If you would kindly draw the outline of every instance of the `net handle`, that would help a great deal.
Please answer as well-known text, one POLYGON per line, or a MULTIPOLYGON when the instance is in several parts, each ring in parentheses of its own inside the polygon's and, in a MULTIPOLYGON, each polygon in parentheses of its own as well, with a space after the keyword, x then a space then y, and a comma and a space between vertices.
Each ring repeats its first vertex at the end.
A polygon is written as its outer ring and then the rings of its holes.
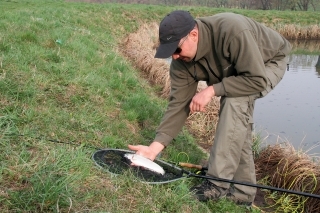
POLYGON ((195 164, 187 163, 183 162, 179 162, 179 166, 187 168, 194 168, 200 170, 202 170, 207 169, 203 167, 203 166, 195 164))

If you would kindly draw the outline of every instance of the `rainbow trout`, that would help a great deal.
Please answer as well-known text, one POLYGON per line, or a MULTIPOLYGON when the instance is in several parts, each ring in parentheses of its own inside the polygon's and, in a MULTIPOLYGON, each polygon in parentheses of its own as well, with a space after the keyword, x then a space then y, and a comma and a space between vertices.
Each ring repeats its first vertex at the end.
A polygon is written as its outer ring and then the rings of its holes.
POLYGON ((140 166, 145 168, 151 171, 164 175, 165 173, 164 169, 161 166, 149 159, 137 154, 130 154, 128 153, 123 156, 125 157, 131 161, 135 166, 140 166))

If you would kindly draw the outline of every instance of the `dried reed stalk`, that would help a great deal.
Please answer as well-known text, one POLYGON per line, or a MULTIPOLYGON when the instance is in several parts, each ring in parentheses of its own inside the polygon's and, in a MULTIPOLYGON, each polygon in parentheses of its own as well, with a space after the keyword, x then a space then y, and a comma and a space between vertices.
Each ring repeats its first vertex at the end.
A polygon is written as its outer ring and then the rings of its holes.
POLYGON ((277 31, 285 37, 285 38, 295 40, 295 39, 302 40, 315 40, 320 39, 320 25, 302 26, 294 24, 286 24, 284 25, 278 25, 272 26, 270 27, 274 29, 277 31))
POLYGON ((220 105, 220 98, 218 97, 214 97, 211 102, 210 102, 206 108, 206 112, 197 112, 193 114, 190 115, 187 120, 186 124, 191 133, 196 136, 205 147, 210 146, 214 143, 213 142, 215 134, 216 127, 218 122, 220 105))
MULTIPOLYGON (((281 188, 317 194, 320 194, 320 186, 318 182, 320 181, 320 165, 312 160, 307 154, 298 152, 288 143, 284 144, 278 144, 271 146, 269 146, 259 153, 259 157, 255 159, 255 162, 257 174, 257 179, 261 179, 263 177, 268 177, 268 180, 272 186, 281 188)), ((290 202, 291 208, 301 211, 308 212, 320 212, 320 204, 318 200, 314 198, 309 198, 288 194, 284 195, 290 202)), ((277 200, 283 200, 278 197, 277 200)))
POLYGON ((158 26, 155 22, 151 24, 146 24, 142 25, 136 33, 130 34, 122 45, 122 53, 131 60, 136 67, 144 72, 151 83, 163 86, 161 96, 164 97, 168 97, 170 90, 169 67, 169 63, 162 59, 154 59, 155 49, 155 44, 158 40, 158 36, 157 34, 158 30, 158 26))

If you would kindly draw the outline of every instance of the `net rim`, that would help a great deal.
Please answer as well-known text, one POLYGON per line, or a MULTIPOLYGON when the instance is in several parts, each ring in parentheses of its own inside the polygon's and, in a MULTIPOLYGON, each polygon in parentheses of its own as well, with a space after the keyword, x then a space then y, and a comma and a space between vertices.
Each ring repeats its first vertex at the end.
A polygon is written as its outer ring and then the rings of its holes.
MULTIPOLYGON (((169 180, 161 181, 153 182, 155 181, 147 181, 140 179, 138 181, 143 183, 152 184, 162 184, 169 183, 183 179, 188 177, 188 175, 184 175, 184 174, 184 170, 177 166, 169 163, 160 159, 157 158, 153 161, 158 162, 159 162, 175 169, 180 170, 183 175, 180 177, 169 180)), ((91 157, 97 167, 102 170, 105 171, 110 174, 114 177, 121 175, 110 171, 106 168, 100 165, 95 158, 96 155, 101 152, 112 151, 118 151, 126 153, 130 153, 134 154, 135 152, 131 150, 121 149, 111 148, 107 148, 105 149, 100 149, 93 153, 91 157)))

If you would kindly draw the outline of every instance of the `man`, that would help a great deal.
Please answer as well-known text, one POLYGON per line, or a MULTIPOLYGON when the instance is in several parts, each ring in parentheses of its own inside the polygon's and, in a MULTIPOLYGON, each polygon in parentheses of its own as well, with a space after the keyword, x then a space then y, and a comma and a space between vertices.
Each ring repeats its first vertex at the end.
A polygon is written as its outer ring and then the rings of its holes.
MULTIPOLYGON (((276 86, 284 75, 287 65, 287 57, 291 49, 290 43, 277 32, 244 16, 231 13, 223 13, 212 16, 194 19, 188 11, 173 11, 161 21, 159 29, 160 45, 156 53, 155 58, 167 58, 172 56, 172 62, 170 68, 171 90, 168 108, 157 131, 154 141, 148 146, 139 145, 135 146, 129 145, 130 149, 152 160, 163 150, 180 131, 190 113, 199 112, 204 112, 207 105, 214 96, 221 96, 220 103, 219 121, 216 129, 216 133, 208 162, 208 175, 220 178, 256 184, 256 178, 252 150, 252 131, 254 103, 256 99, 264 96, 276 86), (198 80, 206 81, 208 87, 196 94, 198 80)), ((236 202, 251 205, 255 198, 256 188, 240 185, 229 186, 229 183, 205 180, 201 185, 193 187, 192 190, 199 201, 216 200, 226 196, 236 202)))

